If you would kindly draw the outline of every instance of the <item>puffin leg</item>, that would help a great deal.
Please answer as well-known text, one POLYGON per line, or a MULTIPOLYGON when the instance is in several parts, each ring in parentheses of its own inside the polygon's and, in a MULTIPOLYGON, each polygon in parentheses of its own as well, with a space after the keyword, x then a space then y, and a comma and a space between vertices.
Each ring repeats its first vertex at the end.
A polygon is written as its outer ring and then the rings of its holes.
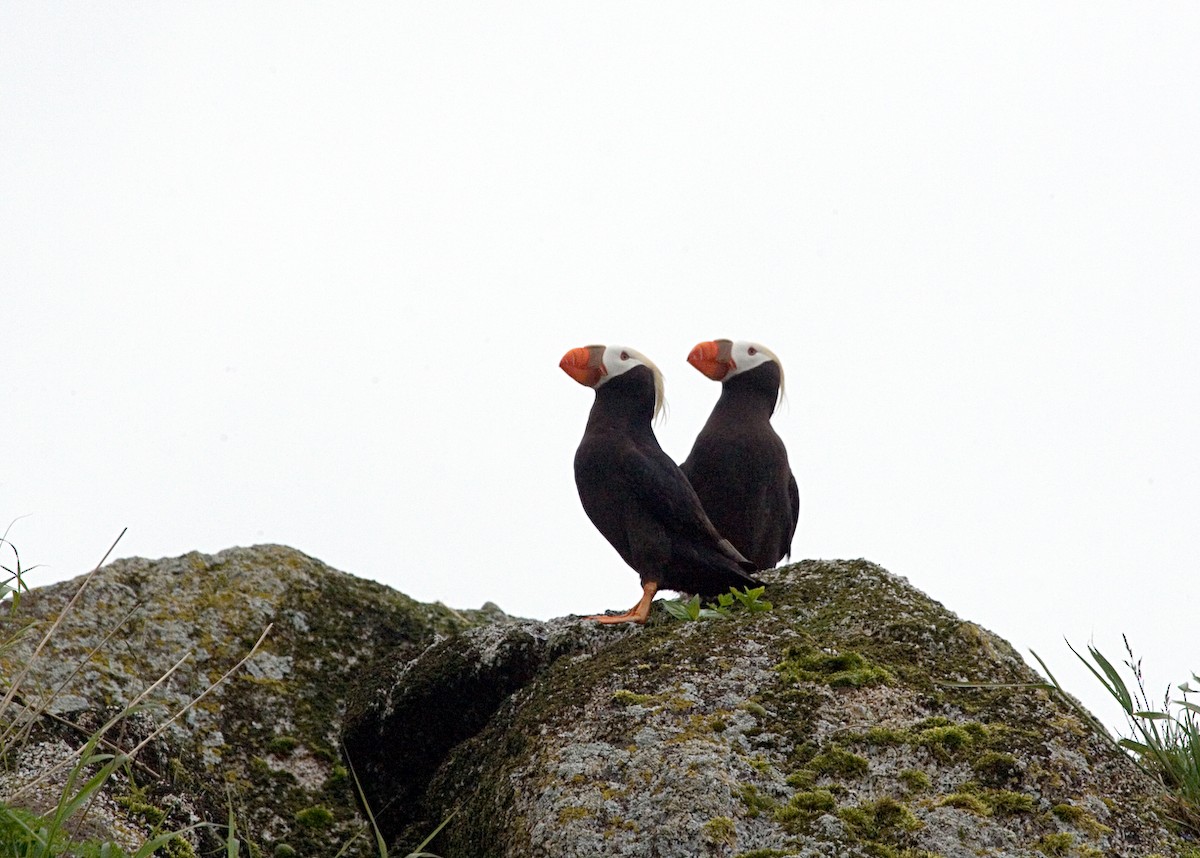
POLYGON ((643 595, 637 604, 626 613, 617 615, 595 615, 584 618, 604 624, 631 623, 645 624, 648 619, 652 600, 658 589, 658 584, 654 582, 648 582, 643 585, 643 595))

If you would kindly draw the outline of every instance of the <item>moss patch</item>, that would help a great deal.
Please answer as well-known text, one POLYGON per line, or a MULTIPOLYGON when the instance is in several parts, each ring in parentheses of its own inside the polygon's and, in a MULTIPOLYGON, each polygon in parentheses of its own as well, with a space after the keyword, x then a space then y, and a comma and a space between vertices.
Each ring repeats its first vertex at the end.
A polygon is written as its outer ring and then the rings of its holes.
POLYGON ((810 769, 801 769, 787 776, 785 782, 790 786, 799 790, 808 790, 813 786, 818 775, 810 769))
POLYGON ((853 778, 866 774, 868 767, 868 762, 866 758, 847 751, 835 745, 819 754, 809 761, 807 768, 819 775, 824 775, 853 778))
POLYGON ((795 833, 804 829, 810 821, 821 815, 832 812, 836 809, 837 803, 832 793, 827 790, 799 792, 792 796, 788 803, 775 811, 775 819, 784 826, 785 830, 795 833))
POLYGON ((635 705, 649 707, 655 706, 662 702, 662 697, 659 695, 636 693, 625 689, 619 689, 613 692, 612 697, 613 701, 622 706, 626 706, 635 705))
POLYGON ((590 816, 592 812, 587 808, 582 806, 571 806, 562 809, 558 815, 558 820, 560 824, 582 819, 590 816))
POLYGON ((980 794, 993 813, 997 815, 1029 814, 1034 812, 1036 804, 1032 796, 1023 793, 1006 790, 984 790, 980 794))
POLYGON ((744 784, 739 787, 738 797, 747 808, 747 816, 753 818, 765 812, 771 812, 776 808, 778 803, 771 797, 760 792, 757 787, 751 784, 744 784))
POLYGON ((734 821, 727 817, 715 817, 704 824, 702 831, 704 838, 710 843, 728 846, 732 848, 736 843, 736 830, 734 821))
POLYGON ((789 648, 787 656, 777 667, 783 679, 788 683, 810 682, 823 683, 835 688, 862 687, 893 682, 894 678, 890 672, 882 667, 871 663, 859 652, 849 651, 833 654, 805 648, 789 648))
POLYGON ((914 853, 907 849, 901 849, 908 834, 924 826, 905 805, 890 798, 881 799, 853 807, 840 808, 837 813, 850 834, 861 841, 867 853, 892 858, 914 853))
POLYGON ((982 754, 971 764, 979 780, 989 786, 1003 786, 1017 783, 1021 779, 1020 766, 1015 756, 1008 752, 988 751, 982 754))
POLYGON ((979 797, 971 793, 954 793, 942 797, 935 802, 936 807, 946 806, 958 808, 982 816, 990 815, 990 807, 979 797))
POLYGON ((299 744, 299 740, 292 736, 283 735, 274 737, 268 744, 267 747, 268 752, 275 754, 285 754, 294 750, 299 744))
POLYGON ((900 781, 909 792, 915 793, 927 791, 931 785, 931 779, 927 773, 918 769, 908 769, 901 772, 899 776, 900 781))
POLYGON ((295 820, 299 826, 309 829, 322 829, 327 828, 334 822, 334 815, 328 808, 320 806, 313 806, 302 810, 296 813, 295 820))
POLYGON ((917 732, 914 740, 914 744, 924 747, 936 758, 942 761, 948 760, 968 749, 986 737, 986 729, 977 724, 960 725, 956 724, 931 726, 917 732), (975 726, 978 730, 968 729, 975 726))
POLYGON ((1038 840, 1034 847, 1044 854, 1053 858, 1069 855, 1075 840, 1072 834, 1065 832, 1059 832, 1045 835, 1038 840))
POLYGON ((1113 832, 1111 828, 1102 824, 1090 813, 1081 807, 1063 803, 1054 806, 1051 810, 1052 815, 1064 822, 1084 832, 1095 839, 1113 832))

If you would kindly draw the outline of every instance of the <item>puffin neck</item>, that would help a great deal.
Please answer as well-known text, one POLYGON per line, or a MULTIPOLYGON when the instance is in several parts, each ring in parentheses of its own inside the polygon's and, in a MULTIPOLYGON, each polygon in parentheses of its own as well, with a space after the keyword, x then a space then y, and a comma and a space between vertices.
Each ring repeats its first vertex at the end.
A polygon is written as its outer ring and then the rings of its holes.
POLYGON ((773 414, 779 395, 780 374, 778 364, 772 361, 732 377, 722 383, 722 393, 715 410, 735 409, 739 414, 760 412, 768 418, 773 414))
POLYGON ((653 374, 647 367, 639 366, 607 381, 596 389, 594 404, 589 415, 588 429, 608 428, 649 431, 654 412, 656 394, 653 374))

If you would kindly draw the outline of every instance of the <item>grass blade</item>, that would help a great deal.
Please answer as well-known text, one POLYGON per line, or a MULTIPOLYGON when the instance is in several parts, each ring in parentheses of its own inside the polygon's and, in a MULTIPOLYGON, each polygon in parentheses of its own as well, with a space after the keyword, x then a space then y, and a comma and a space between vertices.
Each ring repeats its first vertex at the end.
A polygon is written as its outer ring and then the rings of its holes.
MULTIPOLYGON (((376 845, 380 858, 387 858, 388 854, 387 845, 379 829, 355 770, 352 762, 346 753, 346 760, 355 785, 356 791, 360 799, 376 841, 376 845)), ((353 841, 349 841, 342 849, 335 858, 339 858, 353 841)))

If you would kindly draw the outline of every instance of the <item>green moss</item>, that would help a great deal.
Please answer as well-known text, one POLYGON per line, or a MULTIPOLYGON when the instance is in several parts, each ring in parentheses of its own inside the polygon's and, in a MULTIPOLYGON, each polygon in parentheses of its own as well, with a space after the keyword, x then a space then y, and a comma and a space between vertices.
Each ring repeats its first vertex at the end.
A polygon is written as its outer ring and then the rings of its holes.
POLYGON ((1011 753, 988 751, 981 754, 972 764, 974 770, 982 782, 990 786, 1002 786, 1018 782, 1021 776, 1019 763, 1011 753))
POLYGON ((583 819, 591 815, 592 812, 587 808, 582 806, 571 806, 563 809, 559 812, 558 817, 560 824, 572 821, 583 819))
POLYGON ((738 796, 747 808, 747 816, 753 818, 764 812, 773 811, 777 806, 777 802, 770 796, 760 793, 754 785, 744 784, 739 787, 738 796))
POLYGON ((912 734, 908 731, 887 727, 875 727, 869 729, 861 738, 865 743, 873 745, 892 746, 906 744, 912 740, 912 734))
POLYGON ((971 793, 960 792, 947 795, 941 798, 934 805, 939 807, 947 806, 965 810, 980 816, 986 816, 990 814, 990 807, 979 797, 971 793))
POLYGON ((922 792, 928 789, 931 784, 931 780, 928 774, 923 771, 916 769, 909 769, 900 773, 899 778, 901 782, 910 793, 922 792))
POLYGON ((955 725, 929 727, 918 732, 914 739, 914 744, 926 748, 938 759, 944 761, 949 759, 972 746, 976 740, 975 735, 963 726, 955 725))
MULTIPOLYGON (((945 762, 986 746, 993 738, 988 727, 978 722, 955 723, 939 716, 920 721, 908 730, 891 727, 875 727, 860 735, 851 737, 852 741, 881 746, 911 745, 926 748, 938 761, 945 762)), ((1003 760, 992 759, 989 764, 996 768, 1003 768, 1003 760)))
POLYGON ((971 734, 959 727, 931 727, 917 734, 916 744, 933 751, 935 755, 952 754, 971 745, 971 734))
POLYGON ((879 666, 872 664, 858 652, 850 651, 834 654, 817 651, 790 648, 785 659, 777 667, 783 679, 788 683, 809 682, 821 682, 833 687, 861 687, 894 682, 894 678, 890 672, 879 666))
POLYGON ((1080 807, 1063 803, 1056 805, 1050 810, 1053 815, 1064 822, 1086 833, 1092 837, 1100 837, 1112 832, 1112 829, 1099 822, 1092 814, 1080 807))
POLYGON ((760 719, 768 717, 768 711, 760 704, 753 701, 745 701, 738 707, 760 719))
POLYGON ((918 722, 914 725, 914 729, 918 731, 935 727, 941 727, 952 726, 955 722, 944 716, 930 716, 918 722))
POLYGON ((884 798, 858 806, 839 809, 837 813, 849 831, 860 839, 869 840, 892 839, 902 832, 910 832, 921 828, 922 824, 906 806, 890 798, 884 798))
POLYGON ((292 858, 297 854, 295 849, 286 843, 279 843, 274 848, 272 854, 275 858, 292 858))
POLYGON ((820 790, 800 792, 793 795, 787 804, 775 810, 775 820, 784 826, 789 832, 796 833, 814 819, 824 814, 833 812, 836 807, 836 801, 830 790, 820 790))
POLYGON ((158 826, 166 819, 167 813, 161 808, 149 803, 146 799, 144 789, 134 789, 129 796, 117 797, 117 803, 131 812, 143 818, 152 827, 158 826))
POLYGON ((760 773, 765 774, 769 772, 773 767, 771 761, 759 753, 748 759, 750 766, 760 773))
POLYGON ((658 705, 661 701, 661 697, 650 694, 641 694, 623 689, 614 690, 612 697, 613 701, 623 706, 636 705, 645 706, 649 707, 658 705))
POLYGON ((314 830, 327 828, 334 822, 334 815, 330 810, 322 806, 312 806, 299 811, 295 814, 295 822, 303 828, 314 830))
POLYGON ((797 793, 791 797, 787 806, 804 813, 825 813, 834 810, 836 803, 832 794, 827 790, 816 790, 797 793))
POLYGON ((732 848, 736 842, 736 830, 734 821, 727 817, 716 817, 706 822, 702 827, 702 834, 709 843, 728 846, 732 848))
POLYGON ((176 836, 171 839, 168 843, 158 849, 164 858, 197 858, 195 850, 187 840, 182 837, 176 836))
POLYGON ((809 762, 808 766, 815 774, 842 777, 857 777, 866 773, 868 769, 868 760, 845 750, 835 745, 822 753, 816 756, 809 762))
POLYGON ((741 853, 734 858, 787 858, 787 856, 792 856, 796 854, 794 851, 786 851, 769 848, 763 848, 741 853))
POLYGON ((1051 813, 1061 820, 1070 824, 1077 824, 1080 818, 1088 814, 1083 809, 1072 805, 1064 804, 1058 804, 1051 809, 1051 813))
POLYGON ((1075 839, 1072 834, 1065 832, 1059 832, 1045 835, 1038 840, 1034 847, 1044 854, 1056 858, 1069 855, 1075 839))
POLYGON ((817 777, 817 773, 809 769, 801 769, 787 776, 786 783, 794 788, 802 790, 806 790, 812 787, 817 777))
POLYGON ((282 735, 273 738, 268 744, 267 749, 270 753, 279 755, 286 754, 294 750, 300 743, 298 739, 292 736, 282 735))
POLYGON ((981 793, 982 799, 986 802, 993 813, 1000 816, 1022 813, 1033 813, 1036 805, 1033 797, 1023 793, 1006 790, 986 790, 981 793))

